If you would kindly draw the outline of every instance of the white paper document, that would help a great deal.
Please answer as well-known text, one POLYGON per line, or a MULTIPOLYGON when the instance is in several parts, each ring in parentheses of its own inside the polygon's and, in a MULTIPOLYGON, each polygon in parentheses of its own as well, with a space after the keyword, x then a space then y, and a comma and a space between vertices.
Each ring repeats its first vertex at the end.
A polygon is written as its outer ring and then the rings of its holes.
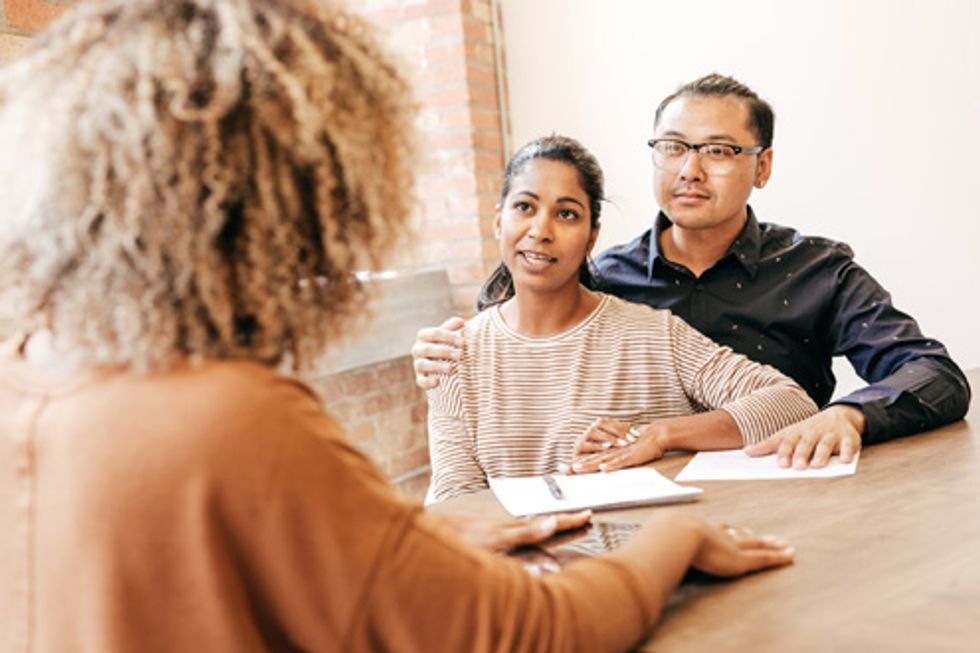
POLYGON ((801 470, 779 467, 776 454, 760 457, 751 457, 738 448, 737 450, 702 452, 697 453, 687 465, 675 476, 675 481, 716 480, 756 480, 779 479, 825 478, 855 475, 858 461, 858 455, 849 464, 841 463, 838 456, 833 456, 825 467, 801 470))
POLYGON ((504 508, 514 516, 573 511, 589 508, 596 509, 608 509, 660 503, 669 503, 692 500, 703 491, 699 488, 679 486, 652 468, 642 467, 605 473, 601 472, 577 475, 552 475, 562 498, 555 498, 544 477, 489 478, 489 485, 504 508))

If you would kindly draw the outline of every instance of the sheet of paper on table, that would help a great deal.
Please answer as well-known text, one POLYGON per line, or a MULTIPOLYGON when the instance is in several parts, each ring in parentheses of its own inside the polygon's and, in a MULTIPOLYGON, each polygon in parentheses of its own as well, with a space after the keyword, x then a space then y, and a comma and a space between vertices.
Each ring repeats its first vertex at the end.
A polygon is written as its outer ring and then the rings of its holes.
POLYGON ((489 478, 489 485, 504 508, 514 516, 520 516, 591 509, 609 509, 640 505, 686 501, 695 499, 702 491, 698 488, 679 486, 652 468, 642 467, 612 472, 575 475, 553 475, 564 498, 556 500, 542 476, 510 478, 489 478))
POLYGON ((738 448, 737 450, 702 452, 697 453, 691 460, 677 475, 674 480, 680 482, 708 480, 763 480, 842 477, 855 474, 859 456, 855 456, 851 463, 841 463, 838 456, 833 456, 825 467, 800 470, 780 467, 777 462, 777 456, 751 457, 738 448))

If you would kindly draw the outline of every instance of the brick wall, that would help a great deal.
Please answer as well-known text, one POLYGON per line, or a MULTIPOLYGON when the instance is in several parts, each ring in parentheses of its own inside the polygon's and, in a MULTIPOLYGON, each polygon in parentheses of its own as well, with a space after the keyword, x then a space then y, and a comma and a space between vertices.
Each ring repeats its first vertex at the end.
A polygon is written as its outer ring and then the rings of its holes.
MULTIPOLYGON (((492 221, 505 155, 505 141, 500 110, 504 81, 497 78, 493 5, 491 0, 347 0, 345 4, 381 27, 391 47, 403 57, 419 103, 423 158, 419 171, 419 208, 415 221, 419 237, 415 250, 402 252, 394 262, 395 268, 442 267, 448 271, 454 308, 459 314, 471 313, 480 285, 499 260, 492 232, 492 221)), ((425 397, 414 385, 410 358, 405 357, 313 380, 329 410, 339 417, 354 442, 365 450, 403 491, 419 497, 428 485, 425 397)), ((4 0, 0 8, 0 63, 10 58, 28 42, 30 36, 77 2, 36 0, 4 0)))
POLYGON ((348 5, 385 29, 394 48, 404 57, 419 101, 424 158, 419 174, 418 194, 420 201, 420 242, 414 263, 421 266, 436 265, 447 269, 453 289, 453 303, 459 312, 471 312, 480 286, 499 259, 492 231, 492 221, 505 157, 499 91, 504 83, 496 75, 492 1, 488 0, 348 0, 348 5))

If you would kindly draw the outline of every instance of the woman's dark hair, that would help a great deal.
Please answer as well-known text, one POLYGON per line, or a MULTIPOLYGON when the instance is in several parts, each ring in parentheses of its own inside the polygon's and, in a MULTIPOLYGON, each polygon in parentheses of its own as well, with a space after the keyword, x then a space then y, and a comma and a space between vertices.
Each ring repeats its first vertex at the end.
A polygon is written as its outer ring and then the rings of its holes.
MULTIPOLYGON (((567 163, 576 168, 581 186, 588 197, 591 227, 595 229, 599 224, 601 204, 604 199, 604 180, 602 170, 596 158, 581 143, 570 137, 552 135, 532 140, 519 149, 510 160, 505 169, 500 198, 502 206, 510 191, 514 178, 523 172, 533 160, 542 159, 567 163)), ((513 279, 505 264, 501 263, 490 276, 481 289, 477 302, 477 311, 506 301, 514 295, 513 279)), ((588 289, 596 289, 599 284, 598 277, 590 258, 586 257, 579 269, 579 280, 588 289)))

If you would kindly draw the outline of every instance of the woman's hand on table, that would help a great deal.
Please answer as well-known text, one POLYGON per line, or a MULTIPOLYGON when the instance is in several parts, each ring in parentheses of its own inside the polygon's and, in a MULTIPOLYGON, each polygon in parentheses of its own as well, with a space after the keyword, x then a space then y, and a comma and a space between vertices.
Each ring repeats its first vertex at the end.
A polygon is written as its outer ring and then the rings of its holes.
POLYGON ((737 576, 771 567, 786 565, 793 562, 796 551, 780 538, 769 535, 758 535, 745 528, 723 524, 713 524, 706 522, 701 522, 703 537, 702 543, 690 565, 701 571, 715 576, 730 577, 737 576))
POLYGON ((528 519, 496 518, 486 518, 444 513, 427 513, 452 527, 461 538, 476 547, 498 552, 507 551, 516 547, 536 544, 546 540, 556 533, 581 527, 591 522, 592 512, 587 510, 579 512, 544 516, 528 519))
POLYGON ((574 451, 575 456, 569 465, 562 466, 561 471, 568 474, 602 471, 609 471, 642 465, 661 458, 667 450, 665 442, 665 431, 658 422, 639 428, 633 427, 629 424, 613 418, 605 417, 596 419, 576 441, 574 451))

